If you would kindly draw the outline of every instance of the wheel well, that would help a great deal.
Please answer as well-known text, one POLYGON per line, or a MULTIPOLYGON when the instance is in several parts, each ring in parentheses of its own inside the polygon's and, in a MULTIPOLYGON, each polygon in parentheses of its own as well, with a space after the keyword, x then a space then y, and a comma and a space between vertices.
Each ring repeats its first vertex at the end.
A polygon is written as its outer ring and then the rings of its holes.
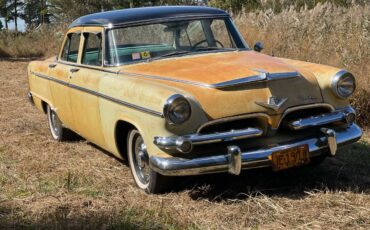
POLYGON ((46 114, 47 112, 47 103, 43 101, 41 101, 42 108, 44 113, 46 114))
POLYGON ((127 140, 129 131, 136 128, 135 126, 128 122, 120 120, 120 121, 117 122, 115 130, 115 139, 118 150, 122 158, 126 160, 127 158, 127 140))

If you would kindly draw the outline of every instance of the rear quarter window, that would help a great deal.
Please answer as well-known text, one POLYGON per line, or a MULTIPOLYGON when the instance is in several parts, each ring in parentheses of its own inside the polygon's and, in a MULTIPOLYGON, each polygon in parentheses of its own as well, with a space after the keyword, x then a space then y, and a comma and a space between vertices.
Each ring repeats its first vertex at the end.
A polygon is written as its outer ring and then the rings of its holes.
POLYGON ((63 47, 62 53, 61 55, 61 59, 65 61, 70 62, 77 63, 80 40, 81 34, 79 33, 71 33, 67 35, 67 38, 63 47))

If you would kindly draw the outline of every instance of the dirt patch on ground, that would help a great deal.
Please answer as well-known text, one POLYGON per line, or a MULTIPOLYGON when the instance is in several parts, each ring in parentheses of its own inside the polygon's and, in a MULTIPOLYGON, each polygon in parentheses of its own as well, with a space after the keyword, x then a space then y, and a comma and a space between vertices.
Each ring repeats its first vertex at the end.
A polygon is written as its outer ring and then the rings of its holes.
POLYGON ((321 167, 296 169, 274 174, 267 170, 248 171, 239 177, 224 175, 178 178, 175 192, 163 195, 147 195, 135 187, 127 166, 85 141, 60 143, 51 140, 45 115, 29 104, 26 98, 27 91, 26 62, 0 62, 0 228, 17 228, 22 227, 35 228, 82 229, 96 228, 161 229, 243 229, 250 228, 277 229, 292 228, 311 229, 370 228, 370 146, 364 137, 359 143, 340 151, 338 158, 327 160, 321 167))

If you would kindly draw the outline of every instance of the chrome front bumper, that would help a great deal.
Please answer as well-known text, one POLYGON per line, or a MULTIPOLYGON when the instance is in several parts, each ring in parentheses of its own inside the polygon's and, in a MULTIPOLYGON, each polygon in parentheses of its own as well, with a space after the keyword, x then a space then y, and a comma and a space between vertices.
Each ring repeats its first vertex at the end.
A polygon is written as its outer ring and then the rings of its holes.
POLYGON ((239 146, 229 146, 227 155, 219 155, 189 159, 179 158, 174 157, 170 158, 163 158, 154 156, 150 157, 150 164, 151 168, 162 175, 177 176, 196 175, 223 172, 227 172, 238 175, 242 169, 250 169, 255 168, 268 167, 272 165, 269 157, 273 152, 305 145, 308 145, 309 152, 311 157, 317 156, 329 152, 333 155, 333 151, 336 152, 336 148, 348 144, 353 143, 360 139, 362 135, 361 129, 355 124, 344 126, 332 127, 323 131, 322 135, 285 143, 281 143, 271 146, 243 152, 241 152, 239 146))

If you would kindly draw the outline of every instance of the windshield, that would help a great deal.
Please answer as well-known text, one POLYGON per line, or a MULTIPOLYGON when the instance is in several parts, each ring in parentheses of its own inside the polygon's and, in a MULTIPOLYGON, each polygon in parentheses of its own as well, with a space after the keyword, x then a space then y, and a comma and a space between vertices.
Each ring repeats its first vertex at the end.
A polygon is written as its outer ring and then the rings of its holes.
POLYGON ((111 29, 107 31, 107 42, 106 65, 117 65, 148 61, 182 55, 189 55, 204 52, 215 52, 230 51, 247 48, 244 41, 239 35, 230 18, 223 18, 219 19, 204 19, 175 21, 111 29))

